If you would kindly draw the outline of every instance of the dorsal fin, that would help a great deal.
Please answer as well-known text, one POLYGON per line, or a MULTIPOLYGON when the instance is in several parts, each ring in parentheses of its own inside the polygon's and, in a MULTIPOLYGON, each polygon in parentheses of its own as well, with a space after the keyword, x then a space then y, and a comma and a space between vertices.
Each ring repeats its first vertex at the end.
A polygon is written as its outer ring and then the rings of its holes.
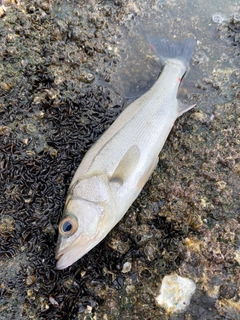
POLYGON ((132 173, 136 166, 139 160, 140 156, 140 152, 139 148, 135 145, 133 145, 133 146, 129 148, 127 152, 126 152, 117 166, 112 176, 109 180, 110 180, 110 182, 122 185, 132 173))

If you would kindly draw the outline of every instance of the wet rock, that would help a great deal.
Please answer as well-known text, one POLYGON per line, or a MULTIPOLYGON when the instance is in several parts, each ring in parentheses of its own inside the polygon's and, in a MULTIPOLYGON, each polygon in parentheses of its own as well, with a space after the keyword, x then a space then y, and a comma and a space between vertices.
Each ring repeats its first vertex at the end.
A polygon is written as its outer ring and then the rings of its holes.
POLYGON ((220 290, 219 292, 221 297, 226 299, 230 299, 234 297, 236 293, 236 289, 234 285, 230 284, 224 284, 220 286, 220 290))

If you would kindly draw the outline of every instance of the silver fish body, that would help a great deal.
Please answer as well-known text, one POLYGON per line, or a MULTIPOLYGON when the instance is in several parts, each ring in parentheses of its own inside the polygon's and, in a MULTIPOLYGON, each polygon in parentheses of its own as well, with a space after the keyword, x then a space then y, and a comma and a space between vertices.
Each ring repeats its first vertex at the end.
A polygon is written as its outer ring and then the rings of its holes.
POLYGON ((83 256, 101 241, 120 220, 137 197, 158 163, 158 156, 177 117, 192 107, 181 104, 176 98, 180 81, 186 71, 194 46, 194 40, 190 39, 174 44, 166 39, 156 40, 156 47, 154 43, 155 39, 149 41, 155 50, 160 52, 160 58, 165 65, 162 73, 151 89, 126 108, 109 128, 90 149, 86 154, 76 172, 70 185, 63 216, 59 226, 59 235, 56 256, 58 269, 64 269, 83 256))

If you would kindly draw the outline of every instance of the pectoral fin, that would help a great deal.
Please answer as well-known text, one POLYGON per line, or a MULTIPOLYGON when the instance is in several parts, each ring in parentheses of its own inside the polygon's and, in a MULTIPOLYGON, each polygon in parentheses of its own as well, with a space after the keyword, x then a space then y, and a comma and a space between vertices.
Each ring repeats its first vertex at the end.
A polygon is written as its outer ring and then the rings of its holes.
POLYGON ((140 152, 139 148, 135 145, 133 145, 124 155, 119 163, 116 168, 111 178, 110 179, 110 183, 114 183, 119 185, 119 186, 123 184, 132 173, 133 171, 136 167, 140 157, 140 152))

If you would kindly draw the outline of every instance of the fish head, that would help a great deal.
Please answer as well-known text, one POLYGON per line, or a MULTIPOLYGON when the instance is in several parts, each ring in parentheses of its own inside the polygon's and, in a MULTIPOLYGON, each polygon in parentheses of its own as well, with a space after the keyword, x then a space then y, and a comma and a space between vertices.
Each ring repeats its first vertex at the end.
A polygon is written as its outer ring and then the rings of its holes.
POLYGON ((57 269, 63 269, 71 265, 92 249, 97 244, 103 239, 112 227, 110 224, 111 218, 114 218, 114 211, 112 208, 112 202, 111 193, 108 185, 108 181, 105 176, 96 176, 82 180, 77 180, 75 183, 71 184, 65 206, 63 217, 59 224, 59 233, 56 252, 57 265, 57 269))

